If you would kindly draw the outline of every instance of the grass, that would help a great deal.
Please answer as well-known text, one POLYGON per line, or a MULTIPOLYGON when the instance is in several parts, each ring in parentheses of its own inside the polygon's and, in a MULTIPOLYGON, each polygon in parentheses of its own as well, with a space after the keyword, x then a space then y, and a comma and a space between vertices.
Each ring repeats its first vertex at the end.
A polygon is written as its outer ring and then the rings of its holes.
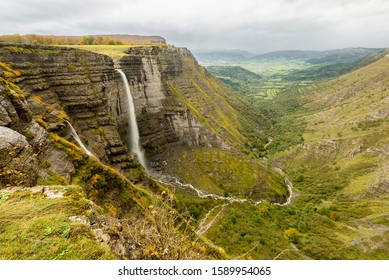
POLYGON ((73 179, 73 185, 67 185, 55 174, 51 174, 50 178, 39 182, 51 184, 50 189, 63 191, 65 196, 58 198, 48 198, 40 192, 36 194, 26 190, 9 194, 4 192, 0 192, 0 243, 5 245, 0 247, 0 259, 115 259, 122 256, 115 255, 109 243, 105 244, 99 242, 88 224, 71 222, 70 216, 85 216, 96 226, 102 227, 104 233, 121 241, 126 240, 135 246, 124 257, 132 259, 180 259, 223 258, 227 257, 210 242, 203 238, 197 239, 193 230, 186 221, 185 215, 177 213, 173 207, 174 197, 166 188, 151 180, 142 179, 143 184, 134 184, 113 169, 86 155, 81 149, 55 134, 51 133, 50 137, 52 145, 68 153, 77 169, 77 173, 73 179), (113 224, 108 227, 101 226, 101 221, 113 224))
POLYGON ((69 217, 74 216, 88 215, 92 207, 91 202, 83 198, 82 189, 78 186, 73 185, 65 187, 61 186, 56 186, 64 191, 64 197, 52 199, 39 194, 33 194, 27 190, 10 194, 8 199, 4 202, 0 204, 0 244, 0 259, 103 259, 114 259, 115 257, 108 248, 104 247, 92 237, 93 235, 90 229, 84 225, 70 222, 69 217))
MULTIPOLYGON (((155 45, 67 45, 67 48, 68 47, 85 50, 105 55, 107 55, 114 59, 117 59, 127 55, 127 54, 124 52, 130 48, 143 47, 147 46, 148 47, 154 46, 155 45)), ((164 47, 167 45, 159 44, 155 46, 164 47)))
POLYGON ((68 47, 70 47, 78 49, 86 50, 97 53, 107 55, 113 58, 119 58, 127 55, 123 52, 133 46, 127 45, 68 45, 68 47))
MULTIPOLYGON (((151 199, 151 194, 144 189, 132 183, 114 169, 103 164, 95 159, 91 159, 85 154, 83 150, 55 134, 51 133, 50 136, 52 145, 68 153, 72 158, 77 168, 77 174, 73 180, 73 182, 82 186, 87 194, 87 197, 99 204, 110 209, 119 216, 124 215, 131 209, 146 209, 151 199), (114 198, 121 197, 120 200, 114 198), (115 204, 113 207, 111 203, 115 204)), ((145 175, 143 172, 143 178, 145 175)))

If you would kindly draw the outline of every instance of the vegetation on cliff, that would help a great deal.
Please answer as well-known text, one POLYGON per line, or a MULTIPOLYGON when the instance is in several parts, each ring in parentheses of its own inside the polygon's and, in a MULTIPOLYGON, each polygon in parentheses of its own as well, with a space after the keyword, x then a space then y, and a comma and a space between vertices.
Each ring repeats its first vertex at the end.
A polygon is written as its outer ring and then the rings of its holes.
MULTIPOLYGON (((29 235, 29 251, 19 253, 8 248, 1 253, 2 258, 38 258, 49 259, 98 258, 176 259, 199 258, 229 258, 225 251, 197 233, 195 229, 202 212, 194 219, 194 214, 200 205, 208 202, 195 199, 180 195, 175 196, 167 189, 147 176, 139 165, 129 156, 115 127, 117 115, 109 115, 109 110, 118 110, 117 107, 108 108, 111 101, 106 99, 119 91, 112 60, 104 56, 70 48, 32 45, 2 45, 0 53, 3 91, 14 106, 24 108, 14 114, 10 105, 1 111, 5 117, 11 116, 6 125, 12 130, 16 129, 30 144, 39 149, 39 156, 34 162, 32 173, 28 187, 35 186, 38 190, 26 188, 24 175, 17 181, 14 177, 4 178, 9 175, 9 165, 2 171, 1 200, 4 211, 9 217, 2 226, 4 242, 9 242, 13 248, 21 248, 23 240, 10 238, 17 232, 30 232, 34 224, 18 225, 23 222, 18 215, 14 216, 8 208, 16 201, 38 210, 32 220, 41 218, 42 225, 29 235), (80 149, 71 143, 67 121, 72 121, 86 145, 101 158, 101 162, 89 157, 80 149), (47 211, 47 217, 40 215, 40 208, 60 206, 63 212, 58 213, 47 211), (92 250, 78 250, 87 242, 92 250), (44 146, 36 146, 35 139, 42 139, 44 146), (57 197, 50 198, 51 192, 62 193, 57 197), (43 239, 46 246, 36 243, 36 239, 43 239), (36 130, 23 129, 32 125, 36 130), (20 180, 19 188, 13 188, 20 180), (134 227, 127 227, 130 222, 134 227)), ((226 171, 226 176, 234 175, 234 186, 220 188, 224 177, 216 178, 215 192, 227 196, 249 197, 253 200, 264 198, 282 202, 287 194, 282 178, 256 159, 251 159, 235 149, 245 149, 246 139, 241 121, 248 127, 245 117, 233 107, 244 108, 246 102, 233 94, 203 68, 199 66, 189 54, 177 49, 171 49, 176 59, 170 62, 172 67, 181 67, 182 71, 179 77, 167 72, 163 77, 170 95, 169 104, 182 107, 184 112, 194 114, 193 123, 205 132, 201 137, 220 137, 209 150, 220 161, 229 163, 223 166, 208 164, 205 168, 216 168, 214 172, 226 171), (243 180, 233 174, 240 169, 233 161, 238 157, 247 164, 248 179, 243 180), (239 190, 246 182, 251 185, 243 192, 239 190), (233 151, 222 150, 218 145, 233 151)), ((185 155, 188 151, 184 148, 179 156, 185 155)), ((200 187, 209 190, 203 183, 200 187)), ((209 209, 212 202, 203 209, 209 209)))

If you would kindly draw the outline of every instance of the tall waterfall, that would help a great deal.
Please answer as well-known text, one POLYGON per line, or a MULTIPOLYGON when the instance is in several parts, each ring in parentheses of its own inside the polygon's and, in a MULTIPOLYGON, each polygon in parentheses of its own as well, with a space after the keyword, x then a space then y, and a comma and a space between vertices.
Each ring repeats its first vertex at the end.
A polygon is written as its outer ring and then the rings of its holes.
POLYGON ((147 170, 144 153, 139 144, 139 132, 136 117, 133 99, 131 93, 128 81, 126 76, 121 69, 116 69, 120 74, 123 81, 124 86, 127 99, 127 103, 128 107, 127 109, 128 119, 128 125, 127 142, 130 146, 129 148, 132 153, 136 155, 138 160, 145 169, 147 170))
POLYGON ((75 140, 77 143, 85 152, 87 154, 90 156, 94 157, 94 155, 88 150, 79 137, 76 131, 70 122, 66 121, 69 126, 71 130, 71 135, 75 140))

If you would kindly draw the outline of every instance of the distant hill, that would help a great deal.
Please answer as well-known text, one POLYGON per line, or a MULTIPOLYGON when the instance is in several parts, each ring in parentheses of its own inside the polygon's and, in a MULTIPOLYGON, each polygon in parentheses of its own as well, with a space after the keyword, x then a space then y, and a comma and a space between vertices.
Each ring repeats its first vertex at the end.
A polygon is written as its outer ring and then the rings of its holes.
POLYGON ((336 62, 348 60, 357 60, 370 54, 374 52, 384 50, 380 48, 346 48, 344 49, 339 49, 324 51, 287 50, 271 52, 251 57, 250 61, 255 61, 267 59, 283 58, 284 59, 293 59, 304 60, 309 63, 314 64, 318 64, 336 62))
POLYGON ((373 62, 381 58, 385 55, 385 49, 347 49, 343 50, 337 50, 325 52, 320 56, 305 61, 314 65, 304 69, 291 71, 285 78, 285 80, 292 81, 310 80, 315 81, 333 78, 360 68, 373 62))
POLYGON ((250 58, 254 56, 254 54, 241 50, 228 50, 226 51, 222 51, 200 52, 194 53, 194 54, 199 63, 206 66, 217 65, 222 65, 241 64, 247 62, 250 58))
POLYGON ((313 58, 317 56, 322 52, 318 51, 314 51, 294 50, 283 50, 281 51, 276 51, 258 55, 251 58, 252 61, 267 59, 281 58, 288 59, 308 59, 313 58))
POLYGON ((372 53, 385 50, 382 48, 346 48, 344 49, 340 49, 324 51, 300 50, 284 50, 265 53, 266 54, 255 55, 251 53, 240 50, 205 52, 195 54, 200 63, 206 66, 217 65, 239 65, 256 63, 260 63, 266 61, 281 60, 294 61, 294 60, 311 64, 325 64, 330 63, 351 62, 356 61, 365 57, 372 53))
POLYGON ((246 95, 252 91, 258 91, 258 85, 261 81, 261 76, 242 67, 238 66, 208 66, 207 70, 221 80, 225 84, 229 86, 236 91, 242 93, 246 95))
POLYGON ((249 81, 253 79, 257 80, 261 78, 261 76, 246 69, 239 66, 210 66, 206 68, 213 74, 219 77, 227 77, 233 79, 237 79, 241 81, 249 81))

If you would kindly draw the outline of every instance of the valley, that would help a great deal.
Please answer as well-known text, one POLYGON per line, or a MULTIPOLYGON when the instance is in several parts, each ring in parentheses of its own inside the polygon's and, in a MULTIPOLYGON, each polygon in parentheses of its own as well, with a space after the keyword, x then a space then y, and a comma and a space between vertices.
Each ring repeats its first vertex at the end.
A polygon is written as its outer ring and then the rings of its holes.
POLYGON ((323 52, 281 52, 248 59, 247 54, 231 56, 227 59, 216 56, 223 64, 205 68, 199 64, 189 50, 168 45, 163 44, 107 46, 87 45, 60 46, 0 44, 1 134, 2 138, 0 176, 0 243, 10 245, 0 248, 0 259, 387 259, 389 255, 388 124, 389 57, 383 49, 357 49, 323 52), (134 113, 129 105, 129 93, 133 97, 134 113), (144 150, 145 162, 140 159, 139 150, 144 150), (136 123, 138 130, 130 132, 136 123), (51 197, 52 191, 61 195, 51 197), (19 249, 27 243, 26 250, 19 249))
MULTIPOLYGON (((378 60, 340 77, 298 88, 294 85, 271 99, 265 100, 260 96, 256 104, 267 108, 260 110, 273 121, 273 127, 268 132, 272 140, 266 147, 269 162, 274 166, 280 167, 290 176, 293 183, 294 196, 292 205, 281 209, 271 207, 268 213, 274 220, 282 211, 282 219, 278 220, 279 231, 282 227, 286 236, 291 236, 292 246, 276 258, 349 259, 386 259, 388 252, 388 185, 387 168, 388 118, 387 114, 388 84, 387 68, 389 63, 387 53, 378 55, 378 60)), ((257 248, 249 252, 254 253, 257 248)))
POLYGON ((325 51, 279 51, 256 55, 247 53, 244 55, 238 55, 233 52, 205 53, 199 53, 197 56, 201 64, 207 67, 208 70, 237 91, 251 97, 254 100, 272 99, 278 94, 290 89, 295 88, 301 89, 318 81, 331 79, 366 65, 378 59, 383 56, 384 49, 350 48, 349 49, 325 51), (249 71, 242 74, 243 70, 249 71))

